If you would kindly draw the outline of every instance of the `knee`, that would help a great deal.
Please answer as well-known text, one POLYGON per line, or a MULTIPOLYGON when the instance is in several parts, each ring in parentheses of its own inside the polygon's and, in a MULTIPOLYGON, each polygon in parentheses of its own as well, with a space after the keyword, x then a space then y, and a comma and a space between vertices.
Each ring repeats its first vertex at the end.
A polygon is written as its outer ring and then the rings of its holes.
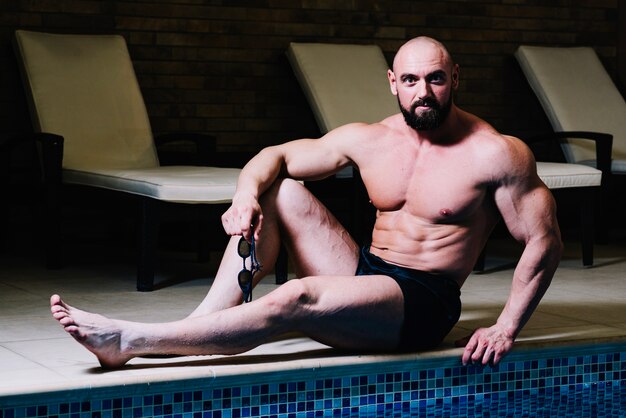
POLYGON ((305 315, 312 310, 315 300, 306 279, 298 279, 288 281, 273 292, 267 295, 265 299, 267 312, 269 313, 269 317, 277 321, 292 321, 296 322, 305 315))
POLYGON ((302 199, 303 193, 307 191, 301 183, 292 179, 287 178, 283 179, 277 179, 267 191, 263 195, 261 198, 261 202, 262 206, 267 206, 270 202, 279 207, 285 207, 286 205, 293 206, 302 199))

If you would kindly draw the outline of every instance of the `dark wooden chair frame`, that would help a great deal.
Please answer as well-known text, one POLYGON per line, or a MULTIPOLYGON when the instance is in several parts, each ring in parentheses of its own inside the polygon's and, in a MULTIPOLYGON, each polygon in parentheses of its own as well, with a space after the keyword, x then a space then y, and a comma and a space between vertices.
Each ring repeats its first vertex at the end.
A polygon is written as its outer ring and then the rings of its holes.
MULTIPOLYGON (((64 200, 63 195, 68 186, 62 182, 63 136, 49 133, 35 133, 33 134, 13 134, 2 137, 0 143, 0 155, 7 171, 1 173, 3 180, 8 178, 8 163, 12 150, 16 147, 32 141, 36 142, 42 184, 43 204, 42 218, 46 268, 57 269, 64 267, 63 246, 61 240, 61 213, 64 200)), ((154 291, 154 280, 157 257, 157 247, 162 210, 167 206, 187 204, 166 202, 142 196, 138 196, 141 206, 139 225, 137 276, 137 291, 154 291)), ((195 133, 170 133, 155 137, 155 144, 158 150, 172 143, 183 141, 193 144, 194 153, 181 154, 168 157, 160 150, 159 157, 166 165, 179 164, 182 155, 182 164, 231 167, 233 162, 240 166, 251 158, 252 153, 229 153, 228 157, 216 153, 216 142, 214 137, 195 133)), ((205 227, 206 222, 200 222, 198 253, 200 260, 207 260, 210 247, 205 227)), ((287 255, 282 247, 275 268, 276 283, 284 283, 287 279, 287 255)), ((200 204, 203 208, 213 211, 218 208, 223 210, 227 209, 227 204, 200 204)), ((212 219, 220 217, 214 215, 212 219)))

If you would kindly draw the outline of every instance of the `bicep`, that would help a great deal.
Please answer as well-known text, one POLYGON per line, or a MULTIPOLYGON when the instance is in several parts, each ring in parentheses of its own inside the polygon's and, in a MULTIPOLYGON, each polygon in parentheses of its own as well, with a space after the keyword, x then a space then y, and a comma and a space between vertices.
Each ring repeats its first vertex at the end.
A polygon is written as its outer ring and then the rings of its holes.
POLYGON ((552 194, 539 177, 536 170, 536 163, 531 151, 520 141, 512 141, 508 152, 502 154, 508 156, 501 164, 501 173, 498 177, 497 186, 495 192, 495 202, 511 234, 519 241, 527 243, 530 239, 545 237, 558 231, 556 216, 556 206, 552 194))
POLYGON ((534 172, 529 174, 525 177, 498 187, 495 193, 496 204, 508 229, 514 238, 521 242, 527 243, 533 238, 544 237, 558 231, 556 216, 556 205, 551 193, 534 172))

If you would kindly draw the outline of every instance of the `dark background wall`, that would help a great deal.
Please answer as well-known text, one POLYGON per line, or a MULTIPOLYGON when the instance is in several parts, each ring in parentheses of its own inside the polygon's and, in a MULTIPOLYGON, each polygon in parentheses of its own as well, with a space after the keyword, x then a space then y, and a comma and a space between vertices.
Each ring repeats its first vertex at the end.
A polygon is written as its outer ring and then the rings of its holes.
POLYGON ((549 125, 525 81, 512 55, 519 44, 562 45, 586 45, 594 47, 617 82, 620 48, 619 0, 451 0, 425 1, 375 0, 103 0, 0 0, 0 131, 19 131, 31 129, 11 44, 12 34, 17 28, 66 33, 117 33, 126 37, 155 132, 200 131, 216 135, 221 150, 253 150, 290 139, 319 135, 311 112, 283 54, 290 42, 374 43, 381 46, 390 61, 395 50, 407 39, 419 35, 428 35, 445 42, 461 67, 461 85, 457 100, 459 105, 485 119, 503 132, 524 135, 549 129, 549 125))
POLYGON ((593 47, 619 86, 626 86, 626 0, 335 0, 0 0, 0 132, 30 131, 30 122, 11 43, 17 28, 62 33, 116 33, 126 38, 155 133, 189 131, 210 133, 217 137, 220 151, 256 151, 265 146, 301 137, 317 137, 319 133, 311 111, 285 57, 285 51, 290 42, 374 43, 380 45, 390 63, 396 49, 409 38, 419 35, 432 36, 444 42, 461 68, 461 84, 456 100, 461 107, 485 119, 502 132, 523 137, 550 130, 548 121, 526 82, 512 54, 520 44, 593 47))

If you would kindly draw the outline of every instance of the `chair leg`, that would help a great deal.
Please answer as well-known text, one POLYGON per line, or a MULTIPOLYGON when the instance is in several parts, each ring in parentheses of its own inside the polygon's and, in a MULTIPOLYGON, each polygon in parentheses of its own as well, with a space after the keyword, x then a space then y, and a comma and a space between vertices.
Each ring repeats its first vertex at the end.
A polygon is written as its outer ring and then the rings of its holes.
POLYGON ((160 209, 159 202, 145 197, 142 201, 139 235, 139 255, 137 275, 137 291, 152 291, 154 288, 154 279, 158 238, 160 221, 160 209))
MULTIPOLYGON (((598 194, 591 198, 597 199, 594 206, 594 231, 596 242, 600 244, 607 244, 609 241, 609 226, 608 221, 611 217, 610 209, 612 206, 609 201, 609 197, 611 194, 612 180, 611 176, 605 179, 605 174, 603 174, 602 185, 598 194)), ((615 196, 614 192, 612 195, 615 196)))
POLYGON ((288 258, 287 253, 285 248, 281 243, 275 266, 275 275, 276 279, 275 280, 276 284, 283 284, 287 282, 288 278, 288 258))
MULTIPOLYGON (((12 202, 12 196, 11 196, 0 205, 0 220, 2 223, 2 231, 0 231, 0 251, 5 252, 9 250, 9 233, 10 229, 9 222, 10 211, 8 202, 12 202)), ((9 190, 13 191, 10 184, 10 154, 7 150, 3 152, 0 152, 0 181, 5 191, 9 190)))
POLYGON ((43 221, 46 268, 51 269, 61 269, 63 265, 62 251, 61 216, 60 201, 61 203, 61 186, 54 184, 46 184, 44 187, 44 196, 45 201, 42 218, 43 221))
POLYGON ((46 267, 50 269, 60 269, 63 265, 62 253, 61 216, 61 206, 63 189, 62 182, 62 172, 63 138, 56 135, 47 134, 43 134, 39 143, 41 146, 40 162, 43 181, 44 207, 45 212, 42 216, 44 224, 44 228, 46 260, 46 267))
POLYGON ((594 235, 594 202, 595 196, 591 193, 584 197, 581 202, 581 241, 583 266, 593 266, 594 235))

